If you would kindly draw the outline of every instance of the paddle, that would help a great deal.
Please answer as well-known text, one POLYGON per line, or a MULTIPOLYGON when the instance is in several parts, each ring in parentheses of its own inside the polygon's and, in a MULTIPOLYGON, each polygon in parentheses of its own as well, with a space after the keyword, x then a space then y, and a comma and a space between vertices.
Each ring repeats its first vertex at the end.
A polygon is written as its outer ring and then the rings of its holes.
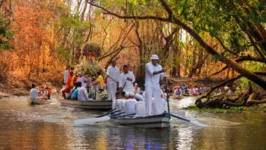
POLYGON ((107 112, 102 115, 96 116, 95 118, 103 117, 104 116, 115 113, 121 111, 119 110, 114 109, 112 110, 107 112))
POLYGON ((104 122, 110 120, 110 117, 108 116, 103 116, 105 117, 96 118, 92 118, 77 120, 75 120, 74 123, 75 126, 81 125, 94 123, 99 122, 104 122))
POLYGON ((200 123, 200 122, 192 120, 190 120, 186 118, 179 116, 168 113, 167 112, 168 115, 181 120, 188 122, 201 127, 207 127, 208 125, 200 123))
POLYGON ((137 114, 135 113, 126 115, 117 116, 111 117, 115 119, 119 118, 123 118, 129 116, 133 116, 137 114))
MULTIPOLYGON (((168 111, 168 114, 170 114, 170 110, 169 99, 169 92, 168 94, 169 90, 168 92, 167 82, 167 78, 165 76, 164 78, 165 84, 165 88, 166 92, 165 90, 166 94, 166 98, 168 111)), ((168 116, 170 120, 170 115, 168 115, 168 116)))

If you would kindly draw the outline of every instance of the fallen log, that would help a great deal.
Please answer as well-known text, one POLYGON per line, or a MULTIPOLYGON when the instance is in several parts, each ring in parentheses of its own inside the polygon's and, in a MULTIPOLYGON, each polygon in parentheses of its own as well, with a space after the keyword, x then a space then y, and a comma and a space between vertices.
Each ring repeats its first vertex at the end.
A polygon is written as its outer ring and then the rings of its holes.
POLYGON ((254 100, 256 99, 260 96, 259 95, 258 93, 254 93, 250 94, 250 95, 246 103, 247 106, 249 106, 253 104, 257 101, 260 101, 258 100, 254 100))

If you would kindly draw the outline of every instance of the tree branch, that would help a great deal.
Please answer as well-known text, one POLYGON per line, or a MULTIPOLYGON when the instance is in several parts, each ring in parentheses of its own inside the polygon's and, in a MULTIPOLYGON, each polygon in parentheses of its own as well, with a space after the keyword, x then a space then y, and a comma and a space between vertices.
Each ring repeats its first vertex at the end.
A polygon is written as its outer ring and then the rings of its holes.
POLYGON ((95 4, 91 2, 87 1, 87 3, 89 3, 91 5, 101 9, 104 11, 104 14, 107 14, 115 16, 118 18, 125 19, 131 19, 146 20, 148 19, 153 20, 158 20, 166 22, 171 22, 168 18, 164 18, 156 16, 133 16, 135 15, 131 16, 123 16, 112 12, 108 10, 101 6, 95 4))

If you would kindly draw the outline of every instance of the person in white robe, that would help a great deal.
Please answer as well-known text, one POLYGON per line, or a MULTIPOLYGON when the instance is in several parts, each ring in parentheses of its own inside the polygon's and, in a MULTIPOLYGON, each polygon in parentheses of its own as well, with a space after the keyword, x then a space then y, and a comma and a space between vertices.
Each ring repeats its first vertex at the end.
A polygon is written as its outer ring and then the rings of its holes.
POLYGON ((64 84, 66 84, 68 80, 69 73, 70 67, 68 66, 64 72, 64 84))
POLYGON ((146 111, 146 115, 149 116, 153 115, 152 112, 152 99, 153 97, 155 102, 155 106, 156 108, 158 104, 159 105, 161 98, 160 80, 160 77, 165 75, 164 72, 164 70, 161 65, 158 64, 159 60, 159 57, 155 54, 153 54, 151 58, 151 62, 147 63, 145 69, 145 97, 146 111))
POLYGON ((78 101, 89 101, 88 93, 86 88, 85 87, 81 87, 79 91, 78 92, 78 101))
POLYGON ((124 65, 123 68, 123 73, 121 73, 120 78, 119 86, 120 90, 120 92, 134 92, 134 88, 133 83, 135 82, 135 78, 134 74, 130 71, 129 72, 129 68, 128 65, 124 65))
POLYGON ((117 85, 118 87, 120 76, 119 69, 116 65, 116 60, 113 60, 111 66, 110 65, 107 69, 107 93, 108 91, 107 95, 107 99, 110 100, 111 100, 115 101, 116 99, 117 85))

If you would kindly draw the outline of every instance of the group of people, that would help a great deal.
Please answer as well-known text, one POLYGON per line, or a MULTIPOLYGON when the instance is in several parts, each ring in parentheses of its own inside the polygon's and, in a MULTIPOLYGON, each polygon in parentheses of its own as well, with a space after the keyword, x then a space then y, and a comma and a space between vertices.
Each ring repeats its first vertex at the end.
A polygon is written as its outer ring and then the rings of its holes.
MULTIPOLYGON (((64 73, 64 86, 61 91, 62 95, 65 99, 69 99, 83 101, 89 101, 88 90, 94 86, 100 92, 107 90, 107 100, 113 100, 113 109, 118 109, 127 113, 135 113, 139 116, 145 116, 158 115, 163 113, 165 104, 166 104, 165 95, 161 88, 160 83, 160 78, 165 76, 164 70, 160 64, 159 66, 159 57, 154 53, 151 58, 151 62, 146 64, 145 79, 145 91, 141 91, 137 83, 135 83, 135 77, 133 73, 129 69, 128 65, 123 65, 123 70, 121 74, 119 69, 116 65, 116 60, 112 61, 110 66, 107 68, 105 77, 104 79, 100 72, 98 72, 96 77, 89 78, 87 75, 83 75, 79 71, 76 75, 74 72, 74 68, 67 67, 64 73)), ((37 98, 34 93, 36 93, 35 85, 33 85, 33 89, 31 91, 33 97, 37 98)))
POLYGON ((118 76, 119 72, 118 68, 116 69, 115 65, 110 66, 107 70, 107 78, 108 76, 107 86, 109 85, 108 91, 109 98, 113 99, 113 109, 119 110, 125 112, 126 115, 131 114, 136 114, 137 117, 141 117, 154 115, 158 115, 164 113, 164 109, 166 102, 164 93, 160 85, 160 78, 165 76, 164 70, 159 63, 159 57, 154 54, 151 58, 151 62, 147 63, 145 69, 145 91, 143 91, 139 88, 137 83, 133 86, 134 81, 135 83, 135 78, 133 73, 128 71, 128 67, 126 64, 123 68, 123 73, 119 76, 118 76), (115 89, 118 86, 119 91, 117 93, 115 89), (113 82, 111 83, 113 84, 108 84, 108 80, 113 82), (119 79, 114 77, 120 77, 119 79), (115 83, 116 80, 116 85, 115 83))
POLYGON ((206 93, 206 88, 203 86, 195 86, 193 87, 187 86, 183 84, 184 85, 179 86, 175 86, 173 89, 173 95, 176 96, 186 95, 195 96, 201 95, 205 93, 206 93))
POLYGON ((30 96, 32 99, 36 99, 49 100, 51 99, 52 90, 48 82, 44 85, 46 86, 43 86, 36 88, 36 85, 34 84, 32 84, 32 87, 30 91, 30 96))
POLYGON ((64 86, 62 90, 61 91, 62 95, 64 98, 65 99, 77 100, 82 101, 89 101, 89 91, 90 93, 93 89, 94 86, 99 92, 101 92, 104 90, 105 86, 103 77, 101 74, 101 72, 97 72, 97 78, 94 76, 90 78, 88 75, 84 75, 80 72, 74 73, 74 69, 69 67, 68 66, 64 73, 64 86))

